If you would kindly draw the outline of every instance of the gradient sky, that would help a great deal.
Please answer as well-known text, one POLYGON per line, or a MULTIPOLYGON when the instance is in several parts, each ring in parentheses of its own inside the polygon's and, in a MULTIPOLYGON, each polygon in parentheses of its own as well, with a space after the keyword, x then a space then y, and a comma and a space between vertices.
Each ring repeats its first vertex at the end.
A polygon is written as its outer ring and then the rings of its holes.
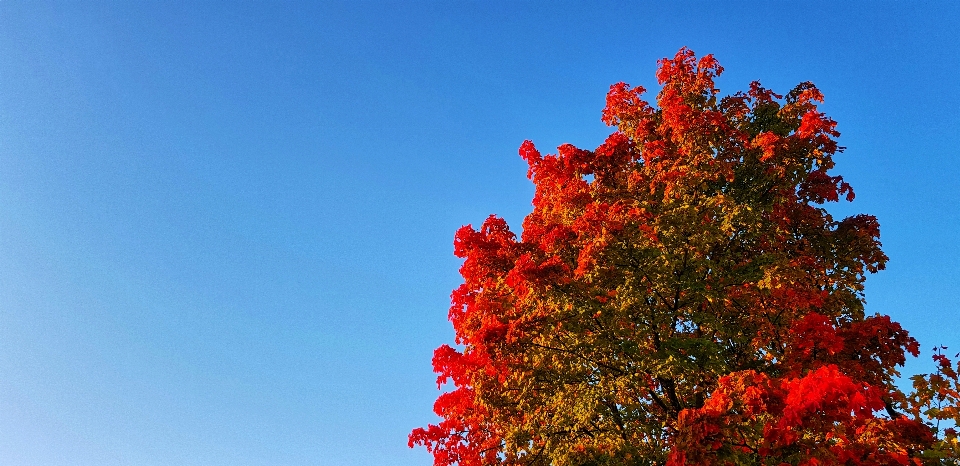
MULTIPOLYGON (((724 94, 744 89, 754 78, 783 93, 801 81, 814 81, 827 96, 822 109, 838 121, 844 152, 836 168, 858 192, 856 202, 830 208, 840 214, 864 212, 879 216, 889 267, 867 281, 868 312, 890 313, 918 338, 927 352, 936 343, 960 349, 960 11, 957 2, 865 2, 857 6, 810 2, 725 2, 655 4, 510 2, 344 3, 50 2, 0 1, 0 465, 429 465, 427 452, 405 447, 409 430, 435 420, 430 410, 437 393, 429 361, 434 348, 453 339, 446 315, 450 292, 459 282, 451 238, 457 228, 497 212, 516 228, 529 210, 533 190, 516 148, 527 138, 547 153, 563 142, 594 149, 610 131, 599 120, 607 87, 618 80, 655 89, 655 62, 687 45, 699 54, 713 53, 727 70, 718 82, 724 94)), ((931 370, 927 353, 906 372, 931 370)))

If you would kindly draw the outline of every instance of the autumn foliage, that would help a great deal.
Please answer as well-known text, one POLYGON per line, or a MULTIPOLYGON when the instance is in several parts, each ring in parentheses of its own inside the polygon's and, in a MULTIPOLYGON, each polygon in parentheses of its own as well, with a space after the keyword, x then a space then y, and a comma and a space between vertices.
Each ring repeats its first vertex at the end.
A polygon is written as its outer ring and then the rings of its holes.
POLYGON ((529 140, 519 148, 537 190, 519 239, 501 218, 490 216, 479 228, 463 227, 456 233, 455 254, 462 259, 463 284, 453 292, 449 317, 455 329, 458 348, 445 345, 436 350, 433 362, 439 386, 453 383, 434 405, 441 422, 412 432, 409 444, 426 446, 438 466, 523 465, 900 464, 957 463, 956 434, 947 423, 958 421, 958 370, 943 354, 937 353, 938 373, 914 378, 915 392, 904 394, 894 382, 907 354, 918 355, 919 344, 888 316, 864 314, 865 275, 883 269, 888 257, 880 249, 878 221, 868 214, 835 219, 822 205, 855 197, 851 186, 832 171, 839 148, 835 122, 817 109, 824 96, 812 83, 802 83, 783 96, 752 82, 748 91, 721 97, 713 81, 723 70, 710 54, 699 59, 683 48, 674 58, 660 60, 656 106, 644 101, 645 89, 620 83, 611 86, 602 119, 617 130, 593 152, 563 144, 556 155, 542 155, 529 140))

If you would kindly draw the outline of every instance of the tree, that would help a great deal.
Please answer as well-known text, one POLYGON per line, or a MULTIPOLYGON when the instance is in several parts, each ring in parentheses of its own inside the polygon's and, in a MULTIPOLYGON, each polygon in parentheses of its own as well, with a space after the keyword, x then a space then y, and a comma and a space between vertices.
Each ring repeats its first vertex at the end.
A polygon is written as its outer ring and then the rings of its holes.
POLYGON ((659 63, 656 108, 643 100, 644 89, 621 83, 611 86, 602 120, 617 129, 594 152, 563 144, 556 155, 542 156, 529 140, 519 148, 537 192, 519 240, 503 220, 491 215, 478 230, 466 225, 456 233, 455 254, 462 259, 463 284, 453 292, 449 314, 460 350, 444 344, 433 355, 439 388, 451 381, 454 389, 440 395, 434 407, 442 421, 412 432, 409 445, 424 445, 434 456, 436 466, 523 465, 770 464, 908 464, 949 454, 949 431, 943 439, 927 422, 931 403, 949 398, 949 378, 917 377, 918 391, 907 396, 893 384, 907 353, 918 355, 919 344, 886 315, 865 315, 863 285, 866 275, 883 269, 887 259, 880 247, 878 221, 864 214, 835 220, 822 205, 855 197, 851 186, 831 172, 839 147, 835 122, 817 109, 824 96, 811 82, 801 83, 783 97, 753 82, 749 90, 720 98, 714 80, 723 70, 711 54, 699 59, 686 48, 659 63))

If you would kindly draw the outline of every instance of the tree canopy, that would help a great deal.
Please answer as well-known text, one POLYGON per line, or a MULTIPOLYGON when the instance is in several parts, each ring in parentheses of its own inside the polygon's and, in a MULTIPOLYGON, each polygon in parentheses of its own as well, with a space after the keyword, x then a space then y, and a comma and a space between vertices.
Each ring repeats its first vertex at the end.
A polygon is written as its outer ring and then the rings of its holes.
POLYGON ((436 466, 527 465, 840 464, 919 464, 925 461, 957 461, 956 432, 932 423, 957 418, 957 369, 939 352, 937 374, 914 377, 915 391, 906 395, 895 383, 907 354, 918 355, 920 344, 888 316, 864 313, 864 279, 885 266, 877 218, 864 214, 835 220, 824 205, 854 198, 853 188, 832 171, 838 152, 836 123, 817 108, 824 95, 808 81, 781 95, 752 82, 748 91, 721 97, 714 80, 724 70, 710 54, 699 59, 686 48, 659 63, 656 106, 644 101, 645 88, 619 83, 611 86, 601 118, 616 130, 593 152, 563 144, 555 155, 542 155, 529 140, 519 149, 537 191, 519 239, 502 219, 491 215, 478 229, 466 225, 456 233, 455 254, 462 259, 463 284, 453 292, 450 313, 458 347, 440 346, 433 357, 438 385, 453 384, 434 404, 441 421, 410 434, 410 445, 424 445, 434 456, 436 466))

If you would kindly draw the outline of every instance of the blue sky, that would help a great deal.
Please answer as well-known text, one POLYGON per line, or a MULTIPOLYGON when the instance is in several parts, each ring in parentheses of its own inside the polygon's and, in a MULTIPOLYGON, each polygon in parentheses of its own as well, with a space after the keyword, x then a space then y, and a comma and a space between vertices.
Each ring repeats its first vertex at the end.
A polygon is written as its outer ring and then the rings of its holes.
MULTIPOLYGON (((432 420, 431 407, 437 393, 429 363, 433 348, 453 339, 446 315, 449 292, 459 283, 451 239, 456 228, 497 212, 518 229, 533 194, 516 148, 527 138, 548 152, 563 142, 595 148, 610 131, 599 120, 606 90, 617 80, 653 88, 656 61, 687 45, 699 54, 714 53, 727 70, 718 83, 726 94, 745 88, 754 78, 780 92, 809 79, 827 95, 823 109, 838 121, 845 151, 837 168, 858 192, 855 203, 832 208, 839 214, 865 212, 879 216, 889 269, 868 279, 868 312, 890 313, 918 338, 926 350, 938 343, 960 350, 960 37, 960 9, 954 2, 865 2, 858 5, 807 2, 680 2, 664 4, 487 2, 200 3, 194 2, 24 2, 0 1, 0 465, 430 465, 426 452, 406 448, 407 432, 432 420)), ((926 355, 906 372, 930 370, 926 355)))

